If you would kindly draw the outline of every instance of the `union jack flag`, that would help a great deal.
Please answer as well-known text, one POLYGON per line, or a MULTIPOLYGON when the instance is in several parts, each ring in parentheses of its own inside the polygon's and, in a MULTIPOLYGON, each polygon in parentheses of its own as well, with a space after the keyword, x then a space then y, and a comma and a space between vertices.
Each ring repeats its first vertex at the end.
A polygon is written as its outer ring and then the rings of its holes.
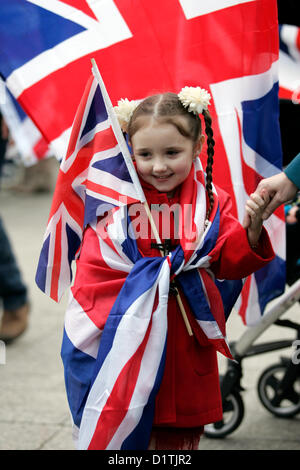
POLYGON ((287 24, 279 24, 279 31, 280 46, 279 53, 279 87, 280 109, 280 123, 282 147, 283 159, 283 166, 287 165, 299 151, 298 135, 298 131, 300 116, 300 109, 299 105, 300 101, 300 28, 296 26, 287 24))
MULTIPOLYGON (((132 223, 124 207, 114 211, 113 215, 106 225, 108 236, 105 240, 100 236, 96 221, 91 224, 92 232, 87 232, 86 249, 80 262, 89 267, 84 274, 84 286, 81 286, 80 271, 79 277, 72 288, 65 323, 65 330, 62 348, 62 358, 64 363, 67 392, 79 449, 110 449, 134 450, 147 448, 152 427, 155 399, 163 376, 167 333, 167 311, 170 277, 175 275, 190 304, 197 321, 211 343, 222 353, 231 357, 227 344, 225 330, 225 321, 242 287, 242 281, 212 281, 206 270, 209 265, 210 254, 218 239, 220 214, 217 201, 204 234, 202 228, 205 216, 205 185, 200 160, 195 163, 194 177, 197 183, 196 203, 193 208, 193 220, 199 233, 203 233, 194 249, 188 252, 182 248, 186 245, 184 238, 167 257, 143 257, 138 250, 135 238, 130 235, 132 223), (109 294, 107 282, 102 283, 104 272, 109 272, 111 281, 109 294), (93 295, 95 282, 97 286, 97 296, 93 295), (91 302, 85 297, 88 290, 91 302), (102 324, 104 316, 107 320, 102 324)), ((190 193, 193 185, 189 184, 190 193)))
MULTIPOLYGON (((49 221, 51 229, 45 238, 37 280, 39 286, 57 300, 71 280, 70 261, 79 254, 83 227, 88 222, 94 230, 94 239, 90 240, 94 258, 114 272, 121 271, 125 275, 109 285, 109 296, 105 291, 108 285, 97 286, 97 296, 81 300, 80 289, 72 289, 66 317, 62 349, 68 397, 75 425, 79 430, 79 449, 143 449, 147 447, 152 423, 155 396, 162 377, 165 355, 167 300, 171 275, 176 274, 186 296, 193 304, 193 312, 201 328, 220 351, 229 355, 225 334, 225 320, 241 290, 242 282, 212 282, 205 272, 218 230, 219 214, 216 204, 204 235, 194 252, 187 258, 182 242, 169 256, 162 258, 142 258, 130 233, 131 226, 119 194, 139 200, 137 194, 120 191, 120 185, 126 178, 113 187, 116 195, 108 194, 100 176, 102 170, 109 179, 116 169, 108 156, 98 162, 98 153, 114 147, 115 139, 110 132, 109 145, 95 138, 90 149, 89 142, 96 133, 98 113, 87 111, 91 101, 97 102, 102 99, 92 87, 98 84, 93 80, 88 85, 76 118, 68 151, 59 176, 58 187, 64 187, 71 196, 67 201, 68 207, 62 205, 63 195, 55 194, 49 221), (94 217, 113 207, 107 228, 108 239, 98 237, 94 217), (188 291, 195 268, 199 268, 201 277, 196 278, 199 299, 188 291), (99 320, 99 310, 89 307, 89 301, 109 314, 104 327, 99 320), (221 297, 225 305, 225 312, 221 308, 221 297), (132 377, 130 384, 123 377, 132 377)), ((216 142, 215 180, 233 196, 235 214, 240 217, 245 199, 255 188, 259 178, 274 173, 281 166, 277 102, 278 84, 276 73, 278 53, 276 6, 274 0, 220 1, 210 5, 190 0, 182 0, 150 3, 142 0, 134 5, 124 1, 106 2, 106 6, 114 6, 114 22, 118 17, 122 39, 113 43, 109 17, 105 26, 106 39, 94 55, 101 68, 113 102, 122 97, 139 99, 154 91, 179 90, 184 85, 198 85, 201 75, 201 85, 211 89, 214 101, 213 113, 216 142), (206 41, 216 46, 211 52, 203 46, 206 41), (270 127, 264 127, 270 112, 272 116, 270 127), (126 80, 119 78, 122 70, 126 70, 126 80), (141 44, 147 44, 147 58, 141 44)), ((273 272, 261 272, 241 300, 247 321, 246 306, 256 299, 260 315, 269 295, 277 295, 283 280, 278 268, 284 257, 280 238, 283 224, 279 211, 274 217, 279 232, 273 236, 279 255, 273 272), (280 279, 260 303, 259 285, 270 280, 280 279)), ((59 121, 51 120, 47 132, 51 141, 66 135, 67 124, 58 130, 59 121)), ((86 56, 64 66, 76 77, 83 64, 89 69, 86 56)), ((93 6, 98 2, 81 3, 81 12, 94 20, 88 24, 96 29, 93 6)), ((20 100, 26 101, 33 90, 39 95, 41 85, 38 81, 19 93, 20 100)), ((199 215, 204 209, 203 198, 199 198, 195 211, 195 223, 204 222, 199 215)), ((60 34, 69 34, 67 41, 84 33, 73 26, 60 34)), ((61 69, 49 72, 43 80, 47 92, 51 75, 62 78, 61 69)), ((8 70, 7 81, 12 84, 19 73, 8 70)), ((57 38, 48 38, 54 51, 57 38)), ((44 60, 40 50, 34 61, 44 60)), ((196 187, 204 195, 203 182, 196 187)), ((52 8, 68 2, 53 2, 52 8)), ((70 93, 78 96, 76 84, 70 93)), ((86 285, 95 278, 85 278, 86 285)), ((65 88, 58 87, 60 93, 65 93, 65 88)), ((81 81, 86 72, 82 67, 81 81)), ((27 73, 23 63, 21 72, 27 73)))
POLYGON ((69 145, 67 153, 61 164, 38 267, 36 278, 37 285, 47 294, 56 301, 60 300, 65 290, 70 284, 72 276, 71 263, 76 256, 80 247, 84 227, 98 216, 102 215, 114 208, 122 205, 145 200, 142 189, 136 176, 130 156, 126 163, 124 154, 129 153, 120 129, 115 116, 111 112, 109 98, 104 94, 106 90, 101 82, 102 91, 96 77, 90 76, 75 118, 69 145))
MULTIPOLYGON (((234 214, 240 217, 239 205, 244 199, 236 199, 240 187, 244 197, 255 189, 256 182, 263 176, 269 176, 280 170, 278 113, 276 95, 276 69, 278 62, 278 28, 276 0, 218 0, 214 2, 201 2, 194 0, 152 0, 133 0, 81 1, 12 0, 8 2, 1 0, 0 40, 5 46, 0 52, 0 70, 8 87, 60 158, 64 155, 74 115, 88 77, 91 56, 101 65, 101 72, 113 104, 120 98, 140 99, 156 91, 178 91, 185 85, 206 87, 213 93, 214 101, 211 109, 216 145, 216 161, 214 167, 214 181, 232 196, 234 214), (234 106, 220 106, 220 99, 213 90, 220 89, 224 85, 223 99, 228 91, 239 94, 233 97, 234 106), (249 89, 245 84, 256 77, 267 83, 270 88, 262 86, 254 97, 249 96, 249 89), (253 129, 259 139, 249 141, 245 124, 250 107, 253 111, 253 129), (270 144, 266 155, 261 155, 258 143, 264 138, 270 144), (271 109, 273 126, 265 126, 271 109), (237 130, 238 142, 232 136, 232 122, 237 130), (233 80, 239 90, 227 86, 233 80), (242 154, 247 160, 245 165, 241 161, 242 154), (249 152, 243 152, 246 141, 249 152), (268 107, 271 95, 273 106, 268 107), (248 159, 251 152, 251 166, 248 159), (242 178, 236 181, 236 175, 242 178)), ((274 230, 272 235, 278 257, 276 265, 267 274, 260 273, 259 284, 268 281, 272 287, 264 301, 249 304, 249 294, 243 297, 241 307, 245 321, 251 323, 250 317, 260 319, 266 301, 284 289, 284 275, 278 264, 284 264, 284 216, 280 209, 272 218, 274 230)), ((250 277, 258 299, 260 294, 257 277, 250 277)))
POLYGON ((30 166, 35 164, 40 160, 48 156, 49 154, 49 147, 47 142, 33 122, 25 113, 18 102, 14 98, 0 78, 0 88, 3 87, 0 99, 0 109, 2 114, 9 129, 11 136, 15 143, 23 163, 26 166, 30 166))
POLYGON ((280 98, 292 100, 295 104, 299 104, 300 86, 300 27, 292 25, 283 24, 279 26, 280 51, 279 52, 279 86, 280 84, 279 94, 280 98))
MULTIPOLYGON (((242 221, 246 199, 255 189, 261 178, 278 173, 278 169, 281 165, 281 147, 278 116, 278 65, 276 61, 267 72, 228 80, 211 85, 211 89, 218 116, 219 127, 228 156, 228 162, 232 178, 238 217, 242 221)), ((246 325, 254 325, 259 321, 267 303, 273 298, 280 295, 284 289, 285 273, 285 222, 282 208, 279 208, 265 224, 272 242, 277 257, 270 264, 246 279, 244 287, 236 306, 246 325)))

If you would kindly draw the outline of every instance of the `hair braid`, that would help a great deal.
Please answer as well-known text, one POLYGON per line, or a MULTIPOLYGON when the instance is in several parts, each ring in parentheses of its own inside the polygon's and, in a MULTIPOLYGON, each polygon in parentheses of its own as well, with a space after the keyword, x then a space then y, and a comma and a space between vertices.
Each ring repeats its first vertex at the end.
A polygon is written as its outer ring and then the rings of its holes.
POLYGON ((211 212, 213 207, 214 201, 214 197, 212 187, 212 176, 213 164, 214 148, 215 142, 213 138, 213 131, 211 126, 212 120, 210 114, 207 110, 204 110, 202 114, 203 114, 205 123, 205 130, 207 137, 207 154, 206 179, 206 189, 208 194, 209 202, 209 208, 207 212, 207 218, 209 218, 211 212))

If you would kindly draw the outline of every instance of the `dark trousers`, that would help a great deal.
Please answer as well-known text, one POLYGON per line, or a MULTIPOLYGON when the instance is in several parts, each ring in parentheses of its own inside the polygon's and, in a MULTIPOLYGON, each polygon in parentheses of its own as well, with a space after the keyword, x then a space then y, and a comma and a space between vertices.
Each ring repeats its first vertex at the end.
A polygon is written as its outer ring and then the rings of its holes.
POLYGON ((23 305, 27 300, 27 289, 22 280, 20 271, 17 264, 12 248, 1 219, 0 217, 0 297, 3 303, 3 308, 6 310, 13 310, 23 305))

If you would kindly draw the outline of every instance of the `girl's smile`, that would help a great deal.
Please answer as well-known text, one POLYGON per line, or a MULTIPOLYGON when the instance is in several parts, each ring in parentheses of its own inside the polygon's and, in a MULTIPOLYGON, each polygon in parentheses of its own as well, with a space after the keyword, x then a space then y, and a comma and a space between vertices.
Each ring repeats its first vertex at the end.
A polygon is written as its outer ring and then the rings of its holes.
MULTIPOLYGON (((133 136, 131 142, 139 176, 145 181, 151 184, 160 192, 165 192, 171 196, 177 186, 181 184, 187 177, 191 169, 193 159, 197 156, 201 149, 203 139, 201 137, 196 144, 188 137, 182 135, 172 123, 160 122, 151 117, 147 117, 144 124, 133 136)), ((185 117, 180 117, 182 124, 186 126, 185 117)))

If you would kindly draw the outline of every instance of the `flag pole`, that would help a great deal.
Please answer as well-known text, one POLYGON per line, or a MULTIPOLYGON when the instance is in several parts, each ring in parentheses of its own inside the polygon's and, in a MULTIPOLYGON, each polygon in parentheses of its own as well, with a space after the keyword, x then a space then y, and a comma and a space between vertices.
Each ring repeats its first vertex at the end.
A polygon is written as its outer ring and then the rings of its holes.
MULTIPOLYGON (((99 84, 106 108, 110 117, 113 130, 125 160, 126 164, 134 185, 137 191, 140 200, 144 207, 150 223, 157 244, 161 245, 160 237, 148 204, 132 161, 132 159, 121 129, 110 99, 103 81, 95 59, 91 57, 92 67, 92 71, 99 84)), ((176 288, 176 298, 185 324, 189 335, 192 337, 193 333, 179 292, 176 288)), ((161 257, 165 256, 164 252, 160 249, 161 257)))

